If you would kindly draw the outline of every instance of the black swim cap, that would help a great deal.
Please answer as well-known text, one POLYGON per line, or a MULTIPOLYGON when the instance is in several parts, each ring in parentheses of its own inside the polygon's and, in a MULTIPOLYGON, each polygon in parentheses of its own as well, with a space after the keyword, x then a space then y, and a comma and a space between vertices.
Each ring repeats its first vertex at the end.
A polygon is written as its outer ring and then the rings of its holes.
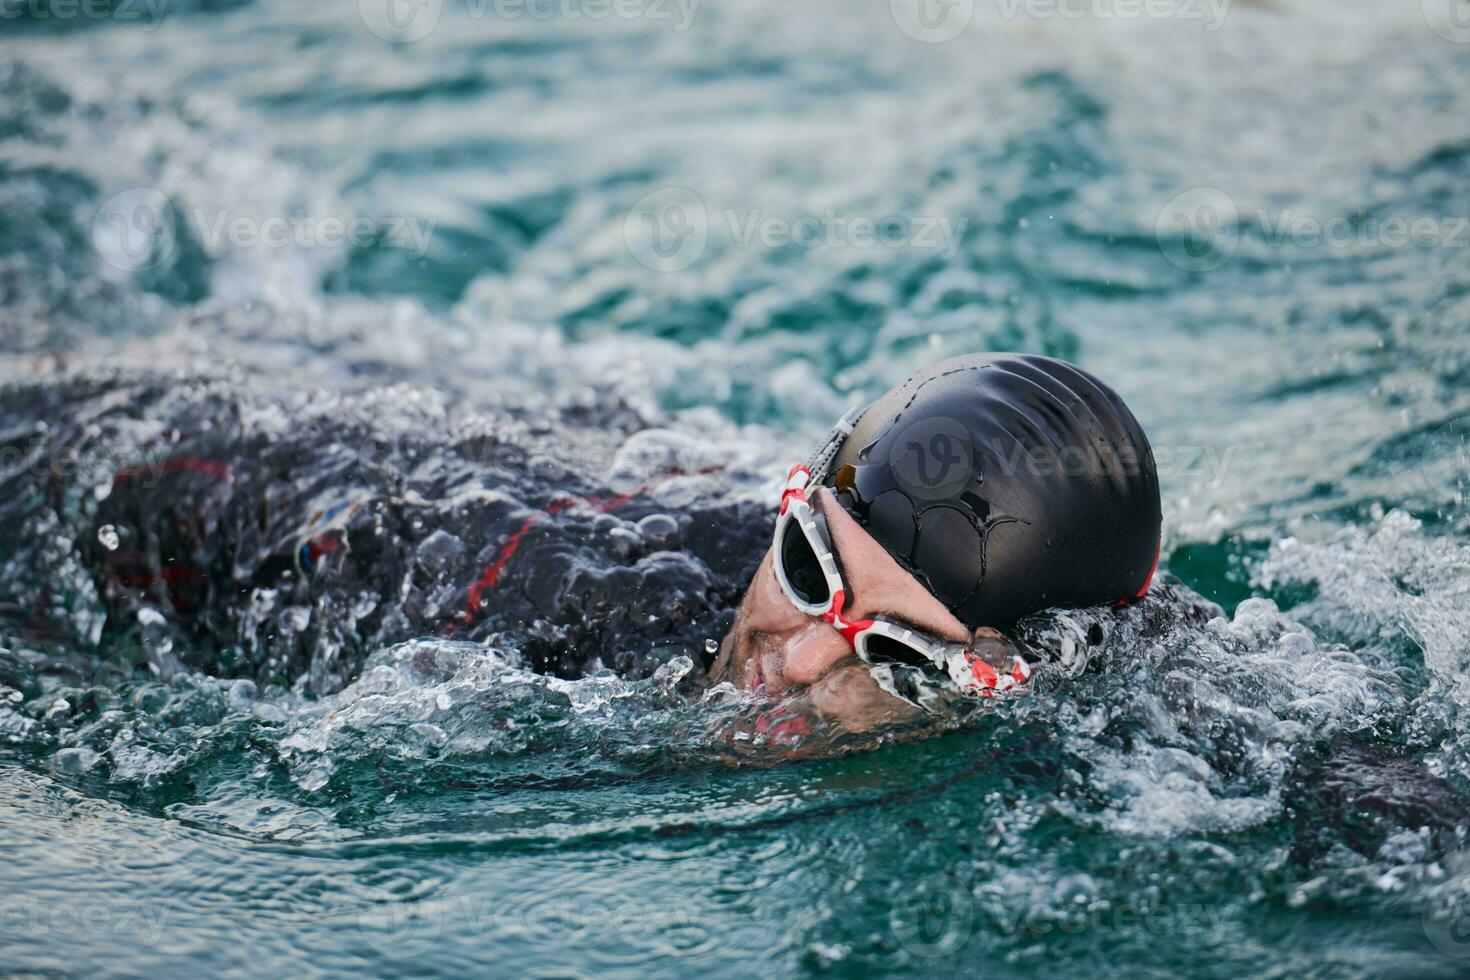
POLYGON ((1153 453, 1136 419, 1113 390, 1072 364, 1041 356, 1004 354, 955 357, 911 377, 867 408, 820 478, 867 531, 969 627, 1001 626, 1048 607, 1091 605, 1134 597, 1147 588, 1160 551, 1161 505, 1153 453))

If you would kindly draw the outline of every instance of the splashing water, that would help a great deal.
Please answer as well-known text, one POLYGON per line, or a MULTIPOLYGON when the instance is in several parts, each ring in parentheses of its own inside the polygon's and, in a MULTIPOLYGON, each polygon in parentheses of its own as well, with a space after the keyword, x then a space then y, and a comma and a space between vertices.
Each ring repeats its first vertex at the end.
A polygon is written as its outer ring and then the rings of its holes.
POLYGON ((488 973, 935 974, 1461 975, 1470 897, 1470 624, 1466 610, 1470 271, 1454 222, 1470 212, 1470 50, 1432 6, 1318 2, 1210 8, 1222 18, 1063 18, 969 4, 965 28, 942 44, 894 4, 665 4, 677 17, 512 16, 494 6, 446 3, 424 38, 384 40, 361 4, 172 2, 153 20, 0 1, 0 804, 5 816, 1 962, 18 971, 488 973), (1035 616, 1020 631, 1040 659, 1029 691, 876 737, 788 725, 780 707, 700 679, 769 532, 771 488, 832 418, 932 359, 989 347, 1078 359, 1121 391, 1152 436, 1165 490, 1165 575, 1137 605, 1035 616), (902 245, 861 244, 852 222, 898 220, 902 245), (694 237, 647 238, 671 201, 694 237), (1395 245, 1388 222, 1428 218, 1433 235, 1395 245))

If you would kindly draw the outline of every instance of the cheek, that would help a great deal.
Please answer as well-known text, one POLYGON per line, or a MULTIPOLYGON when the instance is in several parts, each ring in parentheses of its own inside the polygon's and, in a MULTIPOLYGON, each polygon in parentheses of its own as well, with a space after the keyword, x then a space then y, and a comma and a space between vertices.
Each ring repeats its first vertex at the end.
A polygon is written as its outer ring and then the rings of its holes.
POLYGON ((771 564, 772 558, 769 550, 756 572, 742 604, 737 624, 745 629, 771 633, 790 629, 801 624, 806 618, 786 597, 777 580, 771 564))
POLYGON ((722 641, 720 655, 711 673, 712 679, 728 678, 731 670, 739 671, 755 651, 754 637, 760 634, 772 634, 784 632, 800 624, 803 617, 788 601, 776 580, 770 564, 771 556, 768 552, 756 571, 738 609, 730 631, 722 641))

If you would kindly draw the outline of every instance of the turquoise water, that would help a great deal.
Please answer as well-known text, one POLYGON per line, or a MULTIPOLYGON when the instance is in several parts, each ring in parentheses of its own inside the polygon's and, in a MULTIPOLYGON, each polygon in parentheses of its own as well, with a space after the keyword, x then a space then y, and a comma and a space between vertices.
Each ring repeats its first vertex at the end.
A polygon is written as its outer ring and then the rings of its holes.
MULTIPOLYGON (((27 973, 709 974, 1462 976, 1470 963, 1470 611, 1470 455, 1470 52, 1462 3, 1293 2, 1175 5, 1173 17, 1121 16, 1122 6, 957 3, 946 20, 917 20, 902 0, 620 5, 431 3, 393 29, 370 1, 70 5, 0 0, 0 372, 14 416, 0 417, 7 450, 81 379, 154 378, 165 404, 206 379, 237 396, 244 431, 278 435, 351 414, 424 443, 508 405, 625 406, 740 463, 734 496, 763 500, 788 463, 844 408, 938 357, 984 348, 1072 358, 1114 384, 1152 436, 1165 490, 1165 568, 1186 590, 1112 618, 1105 642, 1039 672, 1036 690, 938 737, 815 759, 726 749, 713 735, 741 706, 689 697, 673 668, 643 679, 541 677, 492 644, 429 635, 367 652, 367 665, 333 681, 324 640, 304 641, 313 683, 291 685, 185 671, 140 678, 132 650, 114 650, 84 555, 98 535, 87 466, 45 472, 6 454, 0 570, 0 970, 27 973)), ((1092 619, 1056 623, 1057 648, 1092 619)), ((138 440, 168 439, 143 413, 138 440)), ((590 469, 609 462, 577 442, 590 469)))

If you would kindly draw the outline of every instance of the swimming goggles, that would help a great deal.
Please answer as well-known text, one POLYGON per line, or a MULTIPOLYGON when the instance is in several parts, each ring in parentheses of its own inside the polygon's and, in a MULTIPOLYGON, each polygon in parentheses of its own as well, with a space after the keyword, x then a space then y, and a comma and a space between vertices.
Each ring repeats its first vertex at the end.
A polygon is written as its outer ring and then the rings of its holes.
POLYGON ((914 686, 926 683, 957 687, 964 694, 989 697, 1020 685, 1030 677, 1030 667, 1018 655, 1005 673, 975 654, 967 645, 945 640, 881 616, 870 619, 850 620, 843 616, 849 593, 839 568, 825 517, 806 501, 807 487, 821 484, 843 442, 856 425, 857 413, 849 413, 835 426, 827 440, 807 464, 792 467, 782 492, 772 547, 772 566, 782 591, 797 610, 807 615, 822 619, 843 635, 860 659, 874 669, 884 687, 906 700, 928 702, 929 697, 914 697, 914 686))

